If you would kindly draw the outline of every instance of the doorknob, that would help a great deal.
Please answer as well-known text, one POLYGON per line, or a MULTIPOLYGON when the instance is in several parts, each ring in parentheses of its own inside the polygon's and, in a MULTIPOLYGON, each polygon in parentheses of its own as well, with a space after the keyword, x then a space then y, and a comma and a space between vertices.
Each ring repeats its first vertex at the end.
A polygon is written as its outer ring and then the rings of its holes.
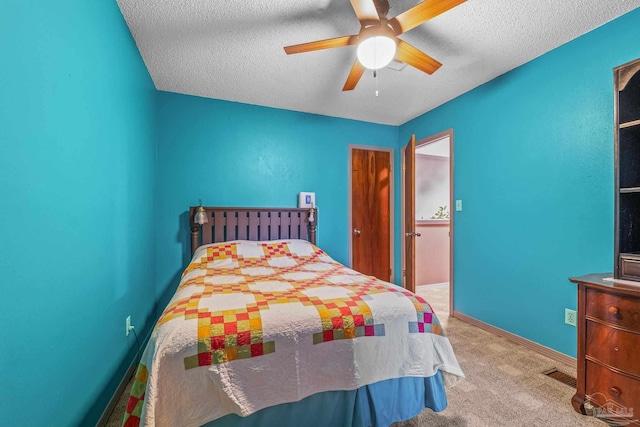
POLYGON ((361 230, 357 228, 356 227, 353 231, 353 234, 357 236, 359 236, 361 234, 361 230))
POLYGON ((420 237, 421 235, 421 233, 412 232, 410 233, 405 233, 405 236, 408 237, 420 237))

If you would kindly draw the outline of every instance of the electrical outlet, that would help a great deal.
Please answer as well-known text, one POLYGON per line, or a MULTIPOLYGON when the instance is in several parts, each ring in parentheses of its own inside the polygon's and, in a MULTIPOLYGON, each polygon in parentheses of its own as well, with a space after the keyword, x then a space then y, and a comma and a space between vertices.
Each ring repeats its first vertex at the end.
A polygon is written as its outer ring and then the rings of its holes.
POLYGON ((572 326, 576 326, 577 324, 577 314, 575 310, 570 310, 572 309, 565 308, 565 323, 572 326))
POLYGON ((126 317, 126 327, 125 331, 127 337, 128 336, 130 332, 131 328, 131 317, 130 315, 126 317))

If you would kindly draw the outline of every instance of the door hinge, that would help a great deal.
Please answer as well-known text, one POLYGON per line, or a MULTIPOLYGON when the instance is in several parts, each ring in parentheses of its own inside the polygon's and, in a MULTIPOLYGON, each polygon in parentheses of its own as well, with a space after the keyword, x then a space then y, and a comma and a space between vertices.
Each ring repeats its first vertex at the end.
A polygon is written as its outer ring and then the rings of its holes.
POLYGON ((403 277, 407 276, 406 275, 406 269, 403 269, 402 274, 403 277))

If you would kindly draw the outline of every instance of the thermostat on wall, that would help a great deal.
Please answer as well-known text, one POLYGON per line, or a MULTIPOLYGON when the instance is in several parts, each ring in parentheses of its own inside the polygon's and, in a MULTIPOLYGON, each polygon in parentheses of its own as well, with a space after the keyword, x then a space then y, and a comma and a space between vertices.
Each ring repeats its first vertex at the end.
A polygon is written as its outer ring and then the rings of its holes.
POLYGON ((298 205, 299 208, 309 208, 314 207, 316 206, 315 201, 315 193, 313 192, 300 192, 299 194, 298 205))

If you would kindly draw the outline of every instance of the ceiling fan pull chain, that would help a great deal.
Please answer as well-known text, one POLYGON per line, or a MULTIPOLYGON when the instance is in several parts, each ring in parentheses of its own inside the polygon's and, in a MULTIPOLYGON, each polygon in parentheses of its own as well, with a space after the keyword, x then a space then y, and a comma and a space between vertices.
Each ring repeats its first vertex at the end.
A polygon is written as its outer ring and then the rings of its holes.
POLYGON ((377 70, 373 70, 373 75, 375 83, 375 95, 377 98, 379 93, 378 88, 378 83, 377 74, 377 70))
MULTIPOLYGON (((378 86, 377 73, 377 69, 374 68, 373 73, 374 80, 375 84, 375 96, 378 97, 378 86)), ((373 37, 374 48, 373 55, 374 59, 374 63, 377 63, 377 46, 376 46, 378 38, 377 37, 373 37)))

